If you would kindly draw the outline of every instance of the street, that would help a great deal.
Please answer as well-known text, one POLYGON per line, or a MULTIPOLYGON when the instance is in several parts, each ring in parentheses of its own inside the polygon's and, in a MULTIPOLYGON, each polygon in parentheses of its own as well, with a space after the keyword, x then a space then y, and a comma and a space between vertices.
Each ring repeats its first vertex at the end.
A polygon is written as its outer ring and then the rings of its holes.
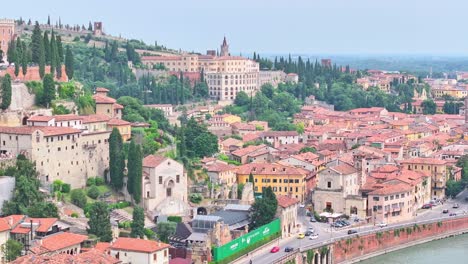
POLYGON ((372 232, 379 229, 384 230, 392 230, 396 227, 414 222, 414 223, 443 218, 450 218, 449 214, 450 213, 455 213, 459 216, 468 213, 468 202, 464 199, 468 194, 468 190, 465 190, 452 200, 448 200, 443 204, 435 206, 431 209, 419 209, 416 216, 413 220, 398 223, 390 224, 386 227, 382 228, 369 224, 363 225, 358 227, 354 226, 342 228, 330 228, 329 223, 310 222, 310 217, 306 216, 305 208, 299 208, 298 219, 301 225, 301 232, 304 233, 311 225, 319 236, 317 239, 311 240, 307 237, 300 239, 297 238, 297 234, 293 236, 279 240, 275 245, 280 247, 280 251, 276 253, 270 253, 272 246, 263 248, 253 253, 247 255, 233 262, 237 264, 249 264, 250 260, 254 263, 272 263, 282 257, 290 253, 284 252, 285 247, 291 247, 295 249, 302 248, 317 247, 323 244, 327 244, 334 239, 350 236, 354 236, 372 232), (357 234, 349 235, 347 233, 350 228, 358 231, 357 234), (456 209, 452 208, 455 203, 459 203, 459 208, 456 209), (445 214, 442 212, 445 208, 450 212, 445 214))

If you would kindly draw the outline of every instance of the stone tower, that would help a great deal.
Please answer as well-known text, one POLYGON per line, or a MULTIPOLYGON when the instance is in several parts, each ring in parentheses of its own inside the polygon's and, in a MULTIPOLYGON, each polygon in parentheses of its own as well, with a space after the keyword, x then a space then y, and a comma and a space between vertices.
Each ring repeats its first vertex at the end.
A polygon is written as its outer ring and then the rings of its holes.
POLYGON ((227 43, 226 37, 224 37, 223 42, 221 46, 221 49, 220 56, 229 56, 229 45, 227 43))

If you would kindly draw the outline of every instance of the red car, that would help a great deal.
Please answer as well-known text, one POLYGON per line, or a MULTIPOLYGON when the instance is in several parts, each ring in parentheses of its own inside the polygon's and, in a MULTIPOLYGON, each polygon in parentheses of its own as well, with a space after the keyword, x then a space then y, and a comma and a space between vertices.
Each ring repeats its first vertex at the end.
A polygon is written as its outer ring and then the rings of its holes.
POLYGON ((272 248, 270 252, 272 253, 276 253, 281 249, 277 246, 276 246, 272 248))
POLYGON ((428 209, 432 208, 432 204, 424 204, 422 207, 422 209, 428 209))

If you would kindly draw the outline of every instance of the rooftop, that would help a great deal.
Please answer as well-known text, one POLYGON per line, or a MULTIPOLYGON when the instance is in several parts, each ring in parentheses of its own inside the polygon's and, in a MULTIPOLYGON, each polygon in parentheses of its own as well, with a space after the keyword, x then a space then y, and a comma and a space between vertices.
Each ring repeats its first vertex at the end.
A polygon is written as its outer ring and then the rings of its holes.
POLYGON ((111 246, 111 250, 118 250, 131 251, 138 252, 151 253, 165 249, 170 247, 170 245, 160 242, 149 240, 147 240, 132 238, 119 237, 111 246))

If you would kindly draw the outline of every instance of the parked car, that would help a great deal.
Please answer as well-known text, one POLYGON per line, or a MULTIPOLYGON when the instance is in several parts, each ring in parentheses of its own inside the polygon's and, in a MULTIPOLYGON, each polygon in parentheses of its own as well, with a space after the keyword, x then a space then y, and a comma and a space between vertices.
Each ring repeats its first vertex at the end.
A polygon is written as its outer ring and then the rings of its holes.
POLYGON ((313 231, 306 231, 305 234, 305 236, 309 236, 314 233, 313 232, 313 231))
POLYGON ((382 222, 377 225, 377 226, 382 228, 387 226, 387 223, 383 222, 382 222))
POLYGON ((306 206, 304 204, 300 204, 299 206, 300 208, 304 208, 306 206))
POLYGON ((457 203, 455 203, 452 208, 459 208, 459 204, 457 203))
POLYGON ((310 219, 310 222, 317 222, 317 219, 316 221, 315 217, 312 216, 310 219))
POLYGON ((424 204, 422 207, 422 209, 428 209, 432 208, 432 204, 428 203, 430 204, 424 204))
POLYGON ((354 234, 357 233, 357 230, 351 229, 349 230, 348 231, 348 235, 354 234))
POLYGON ((449 211, 448 209, 447 209, 445 209, 441 212, 445 214, 450 212, 449 211))
POLYGON ((295 249, 292 247, 285 247, 285 250, 283 251, 287 252, 291 252, 295 249))
POLYGON ((450 213, 449 216, 456 216, 458 214, 454 213, 450 213))
POLYGON ((302 239, 306 236, 302 233, 299 233, 297 238, 300 239, 302 239))
POLYGON ((313 234, 314 232, 314 228, 311 226, 309 226, 308 229, 308 231, 312 232, 313 234))
POLYGON ((273 253, 277 253, 280 249, 278 246, 274 246, 271 250, 270 252, 273 253))
POLYGON ((317 234, 313 234, 309 236, 309 239, 312 240, 316 239, 320 236, 317 234))

